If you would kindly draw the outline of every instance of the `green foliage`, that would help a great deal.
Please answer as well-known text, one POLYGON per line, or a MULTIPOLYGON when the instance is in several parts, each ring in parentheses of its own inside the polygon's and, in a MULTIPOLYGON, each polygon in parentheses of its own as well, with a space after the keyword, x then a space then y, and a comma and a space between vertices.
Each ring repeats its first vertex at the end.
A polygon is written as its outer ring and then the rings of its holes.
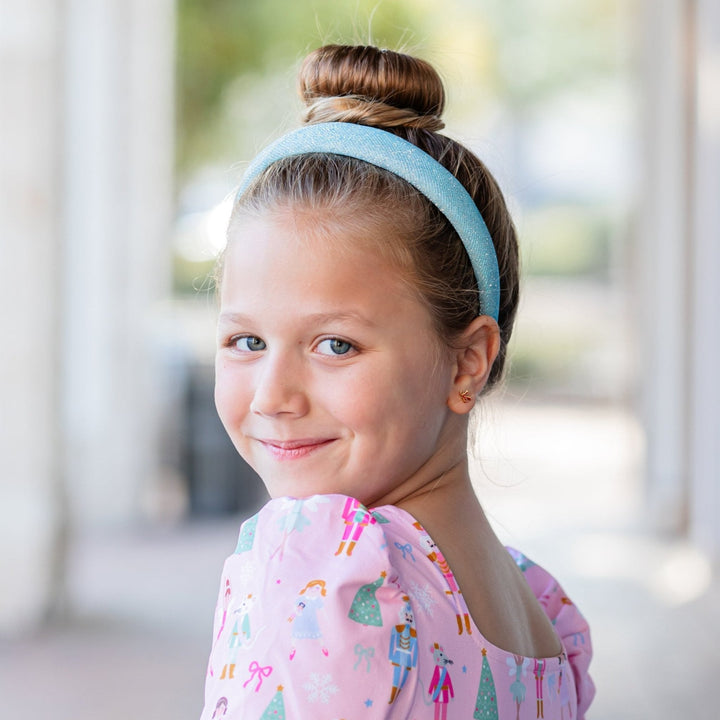
POLYGON ((181 174, 188 173, 201 164, 214 160, 226 150, 225 138, 216 136, 223 125, 221 117, 228 90, 239 77, 284 71, 311 49, 327 42, 367 42, 396 47, 411 37, 417 25, 417 12, 413 12, 411 0, 403 2, 379 2, 375 0, 357 0, 351 3, 338 3, 334 0, 178 0, 177 58, 178 169, 181 174))
MULTIPOLYGON (((371 43, 396 48, 408 45, 428 50, 452 78, 464 73, 464 85, 493 92, 518 111, 560 90, 583 87, 591 77, 615 72, 625 59, 617 48, 628 47, 616 38, 622 0, 481 0, 470 4, 465 0, 446 0, 442 4, 425 0, 355 0, 346 3, 335 0, 178 0, 177 61, 177 164, 180 176, 187 176, 200 165, 227 158, 244 149, 235 137, 248 129, 231 122, 226 108, 242 93, 243 111, 266 123, 268 114, 259 118, 252 105, 261 82, 277 83, 278 75, 287 79, 276 102, 287 104, 293 67, 310 49, 329 42, 371 43), (259 81, 244 85, 240 93, 238 85, 255 76, 259 81)), ((268 95, 264 93, 256 100, 268 107, 268 95)))
POLYGON ((622 7, 622 0, 513 0, 484 0, 480 5, 495 45, 491 54, 494 61, 492 73, 507 102, 517 107, 541 101, 559 90, 566 92, 572 88, 585 86, 590 79, 612 74, 628 60, 619 49, 629 45, 618 42, 619 15, 622 7))
POLYGON ((172 259, 173 294, 179 295, 195 296, 213 292, 215 287, 215 277, 216 259, 209 259, 201 262, 188 260, 178 253, 174 253, 172 259))
POLYGON ((599 279, 606 278, 610 271, 611 226, 603 208, 571 205, 553 205, 539 208, 529 213, 523 228, 521 246, 524 272, 530 275, 553 276, 591 276, 599 279))
POLYGON ((510 362, 508 366, 507 383, 512 388, 527 392, 540 389, 544 392, 553 392, 560 388, 566 392, 575 379, 574 375, 582 374, 579 369, 585 357, 596 347, 597 343, 592 336, 580 333, 574 328, 569 330, 553 327, 544 334, 528 332, 515 334, 509 352, 510 362))

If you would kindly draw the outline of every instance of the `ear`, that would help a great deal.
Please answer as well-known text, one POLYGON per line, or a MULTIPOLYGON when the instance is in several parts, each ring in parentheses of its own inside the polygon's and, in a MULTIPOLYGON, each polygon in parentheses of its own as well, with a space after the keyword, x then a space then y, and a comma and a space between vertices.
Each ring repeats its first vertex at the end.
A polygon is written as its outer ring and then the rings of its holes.
POLYGON ((458 348, 455 352, 454 376, 450 394, 447 401, 448 407, 457 414, 467 414, 474 406, 478 395, 484 388, 500 347, 500 332, 496 321, 488 315, 476 317, 458 339, 458 348))

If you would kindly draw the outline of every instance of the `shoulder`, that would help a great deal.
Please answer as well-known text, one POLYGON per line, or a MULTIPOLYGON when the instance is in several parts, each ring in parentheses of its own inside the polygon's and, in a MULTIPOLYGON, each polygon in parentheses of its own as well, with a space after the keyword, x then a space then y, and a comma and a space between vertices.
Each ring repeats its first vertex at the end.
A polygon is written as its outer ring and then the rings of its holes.
POLYGON ((595 694, 595 686, 589 674, 589 667, 593 653, 589 624, 579 609, 571 599, 558 581, 552 574, 517 550, 508 547, 509 552, 522 572, 529 585, 559 636, 573 672, 577 696, 579 718, 583 717, 595 694))
POLYGON ((373 567, 387 564, 388 556, 383 528, 386 521, 377 513, 366 508, 356 499, 341 495, 318 495, 302 499, 286 497, 271 500, 254 516, 243 523, 233 558, 238 563, 245 561, 260 562, 266 570, 273 568, 287 578, 296 577, 310 566, 317 567, 319 561, 331 574, 349 567, 353 571, 361 570, 366 564, 347 560, 358 556, 370 561, 373 567))
MULTIPOLYGON (((288 716, 309 717, 321 708, 339 716, 389 717, 394 669, 391 658, 396 627, 408 599, 392 561, 385 532, 386 520, 348 496, 330 495, 303 499, 283 498, 270 501, 260 512, 242 525, 236 550, 225 562, 206 684, 205 718, 210 718, 219 697, 228 701, 228 717, 259 717, 274 702, 283 702, 288 716), (239 614, 246 619, 241 633, 233 629, 239 614)), ((402 697, 392 697, 392 711, 402 714, 414 692, 407 686, 402 697)), ((413 677, 401 677, 406 686, 413 685, 413 677)))

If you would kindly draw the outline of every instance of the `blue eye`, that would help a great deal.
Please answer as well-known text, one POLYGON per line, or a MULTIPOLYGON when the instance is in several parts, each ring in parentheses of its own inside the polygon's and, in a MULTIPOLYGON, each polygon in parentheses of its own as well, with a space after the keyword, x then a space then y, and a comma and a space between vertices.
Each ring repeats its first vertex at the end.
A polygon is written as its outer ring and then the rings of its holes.
POLYGON ((266 343, 260 338, 252 336, 243 336, 233 340, 233 343, 238 350, 245 351, 255 352, 264 350, 266 347, 266 343))
POLYGON ((329 338, 319 343, 318 350, 321 354, 330 355, 343 355, 351 351, 353 348, 352 344, 346 341, 336 338, 329 338))

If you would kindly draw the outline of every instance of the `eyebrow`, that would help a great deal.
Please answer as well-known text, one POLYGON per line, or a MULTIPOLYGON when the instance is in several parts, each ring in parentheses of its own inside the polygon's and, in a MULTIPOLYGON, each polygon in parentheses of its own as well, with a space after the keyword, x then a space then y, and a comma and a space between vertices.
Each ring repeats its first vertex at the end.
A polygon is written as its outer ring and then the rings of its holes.
MULTIPOLYGON (((331 322, 357 322, 370 327, 377 325, 359 312, 348 311, 350 312, 326 313, 314 313, 303 317, 304 321, 320 324, 331 322)), ((243 325, 252 324, 253 321, 251 317, 242 313, 234 312, 224 312, 219 315, 218 324, 236 324, 243 325)))

